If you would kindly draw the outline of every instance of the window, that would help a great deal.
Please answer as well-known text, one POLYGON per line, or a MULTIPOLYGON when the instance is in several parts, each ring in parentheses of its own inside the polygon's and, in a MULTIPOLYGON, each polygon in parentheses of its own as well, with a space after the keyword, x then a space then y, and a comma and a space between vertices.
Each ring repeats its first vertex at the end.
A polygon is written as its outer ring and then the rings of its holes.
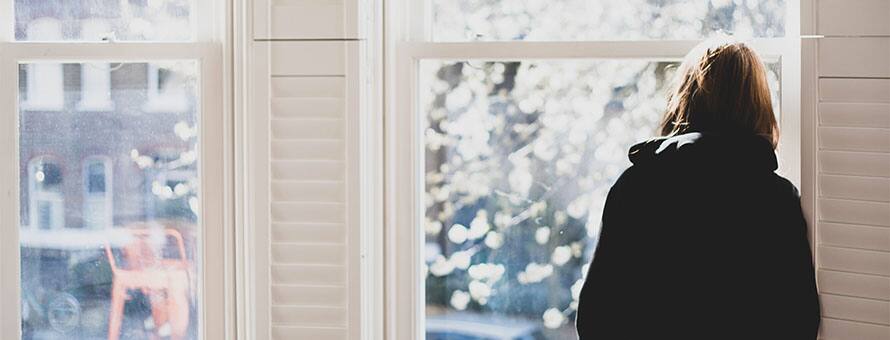
POLYGON ((65 219, 64 213, 63 174, 61 167, 54 161, 47 157, 39 157, 30 162, 28 173, 28 194, 30 227, 43 230, 58 229, 64 225, 65 219))
POLYGON ((180 77, 178 73, 174 71, 177 66, 174 62, 166 65, 152 64, 148 65, 147 72, 148 85, 146 94, 147 98, 145 105, 144 110, 150 112, 181 112, 187 110, 189 105, 187 96, 179 85, 185 80, 180 77))
POLYGON ((112 220, 113 212, 111 178, 112 170, 110 158, 105 157, 89 157, 84 163, 83 171, 84 179, 84 191, 83 196, 84 204, 82 212, 83 220, 83 227, 86 229, 104 229, 112 226, 112 220))
POLYGON ((145 338, 224 339, 225 287, 223 240, 226 230, 224 198, 228 181, 222 177, 225 123, 220 39, 213 30, 215 20, 222 20, 223 7, 206 0, 59 2, 16 0, 5 3, 0 13, 0 78, 12 80, 0 82, 0 111, 14 113, 0 117, 0 135, 13 137, 0 139, 0 158, 17 161, 0 165, 0 192, 19 192, 17 199, 0 198, 0 224, 19 228, 5 228, 0 243, 0 294, 7 303, 0 307, 0 339, 140 339, 145 338), (149 111, 152 100, 161 101, 176 99, 175 109, 149 111), (178 176, 172 186, 167 179, 173 172, 178 176), (157 70, 153 80, 149 70, 157 70))
POLYGON ((409 3, 387 14, 403 16, 393 19, 395 58, 387 61, 395 70, 387 81, 392 92, 387 148, 394 159, 388 169, 391 212, 389 258, 395 269, 388 285, 393 292, 408 292, 395 297, 387 315, 395 318, 397 339, 453 337, 575 339, 573 323, 580 289, 599 234, 601 211, 609 188, 629 164, 626 153, 630 146, 653 136, 666 104, 666 87, 680 59, 700 41, 716 34, 733 33, 746 38, 764 56, 776 109, 783 131, 779 154, 786 177, 799 179, 799 104, 782 98, 799 92, 799 46, 796 13, 796 1, 460 1, 429 0, 409 3), (507 323, 510 330, 495 330, 507 323))

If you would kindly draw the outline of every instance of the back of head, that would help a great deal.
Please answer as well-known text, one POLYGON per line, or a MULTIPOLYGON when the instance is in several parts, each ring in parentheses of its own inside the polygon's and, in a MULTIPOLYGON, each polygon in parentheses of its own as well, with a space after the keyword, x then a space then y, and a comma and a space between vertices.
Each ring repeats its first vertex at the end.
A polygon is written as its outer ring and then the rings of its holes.
POLYGON ((677 73, 669 99, 668 107, 660 127, 662 136, 672 136, 690 132, 705 132, 725 134, 755 134, 767 138, 775 148, 778 142, 778 128, 773 109, 764 65, 754 50, 743 43, 724 40, 710 40, 701 44, 688 54, 677 73))

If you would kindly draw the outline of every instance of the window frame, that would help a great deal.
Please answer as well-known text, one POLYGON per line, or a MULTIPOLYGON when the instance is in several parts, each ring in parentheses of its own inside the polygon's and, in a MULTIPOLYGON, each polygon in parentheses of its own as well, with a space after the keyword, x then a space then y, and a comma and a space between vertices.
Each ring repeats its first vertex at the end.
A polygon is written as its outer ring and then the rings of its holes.
MULTIPOLYGON (((437 42, 431 41, 430 26, 432 17, 430 1, 393 0, 384 13, 385 48, 384 73, 385 102, 384 107, 385 189, 385 229, 384 284, 386 292, 386 333, 396 340, 424 339, 424 280, 421 275, 424 234, 418 226, 423 225, 424 211, 421 200, 425 191, 424 178, 424 148, 421 128, 424 117, 418 116, 419 109, 417 85, 419 81, 418 66, 421 60, 442 59, 498 61, 509 60, 562 60, 583 59, 680 60, 695 46, 704 40, 553 41, 513 41, 437 42)), ((812 0, 786 0, 785 37, 748 40, 764 59, 781 61, 781 81, 779 90, 781 138, 778 149, 780 173, 800 188, 801 182, 801 33, 801 9, 810 9, 812 0)))
POLYGON ((0 242, 0 339, 18 339, 21 334, 21 299, 19 229, 19 185, 18 119, 20 112, 18 97, 19 63, 48 61, 61 63, 146 62, 172 60, 194 60, 197 64, 199 75, 198 95, 199 149, 201 190, 200 219, 200 241, 197 250, 201 256, 197 259, 200 270, 199 286, 198 339, 225 339, 231 337, 234 332, 232 302, 234 298, 234 272, 230 266, 233 261, 230 250, 234 227, 232 197, 234 176, 232 171, 224 169, 232 166, 230 151, 234 149, 232 130, 232 103, 224 99, 225 87, 233 75, 223 67, 231 64, 223 52, 228 48, 225 43, 227 35, 226 23, 230 22, 231 2, 216 2, 209 0, 193 0, 190 19, 194 32, 192 40, 180 42, 120 42, 114 41, 92 42, 75 41, 43 42, 16 41, 14 35, 14 0, 0 0, 0 77, 7 80, 0 83, 0 159, 9 160, 0 169, 0 227, 4 236, 0 242))

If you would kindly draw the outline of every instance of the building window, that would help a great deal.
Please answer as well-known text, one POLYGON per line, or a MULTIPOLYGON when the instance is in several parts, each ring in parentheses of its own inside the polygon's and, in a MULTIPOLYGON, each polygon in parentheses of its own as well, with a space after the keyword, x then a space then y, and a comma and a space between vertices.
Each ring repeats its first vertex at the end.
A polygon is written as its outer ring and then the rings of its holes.
POLYGON ((84 193, 83 222, 84 228, 91 229, 102 229, 110 227, 112 223, 113 208, 112 204, 112 172, 111 161, 106 157, 92 157, 85 161, 83 169, 84 179, 84 193))
POLYGON ((63 187, 63 173, 61 167, 54 161, 46 157, 41 157, 30 161, 28 178, 29 190, 28 197, 29 201, 30 221, 31 228, 43 230, 54 230, 63 228, 65 224, 65 213, 63 187))
POLYGON ((150 112, 169 112, 174 113, 183 112, 189 109, 189 101, 186 93, 182 91, 185 79, 182 78, 180 74, 173 69, 177 66, 173 63, 165 64, 159 64, 153 63, 148 65, 147 72, 147 101, 143 110, 150 112))
MULTIPOLYGON (((29 64, 25 83, 26 89, 24 100, 20 105, 23 110, 44 111, 59 111, 63 109, 65 99, 64 94, 63 69, 62 65, 58 63, 50 63, 36 62, 29 64)), ((56 41, 61 39, 61 26, 60 21, 54 18, 39 18, 28 24, 27 36, 30 41, 56 41)))

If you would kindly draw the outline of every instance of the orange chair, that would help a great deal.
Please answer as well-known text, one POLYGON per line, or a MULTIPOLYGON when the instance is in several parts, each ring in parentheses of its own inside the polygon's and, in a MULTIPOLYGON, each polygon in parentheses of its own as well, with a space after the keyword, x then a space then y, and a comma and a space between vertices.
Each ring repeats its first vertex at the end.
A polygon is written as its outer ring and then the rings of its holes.
POLYGON ((151 241, 154 231, 143 229, 130 229, 133 238, 122 248, 122 256, 127 268, 121 268, 118 264, 110 243, 106 243, 105 251, 113 273, 110 316, 109 314, 108 340, 119 340, 124 314, 124 304, 130 297, 127 291, 139 289, 149 300, 153 319, 156 326, 152 339, 160 339, 161 335, 157 332, 161 326, 169 323, 169 335, 171 340, 186 339, 189 322, 189 268, 182 236, 176 229, 164 229, 164 240, 158 249, 157 244, 151 241), (178 258, 167 258, 161 249, 174 245, 178 258))

